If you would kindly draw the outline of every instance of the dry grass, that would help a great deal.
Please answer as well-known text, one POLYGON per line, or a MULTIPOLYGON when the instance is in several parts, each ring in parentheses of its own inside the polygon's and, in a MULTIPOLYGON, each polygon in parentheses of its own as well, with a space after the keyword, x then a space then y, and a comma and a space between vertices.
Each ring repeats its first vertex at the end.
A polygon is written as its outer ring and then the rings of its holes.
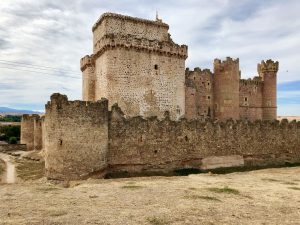
POLYGON ((231 188, 227 187, 219 188, 212 187, 214 188, 207 188, 207 190, 208 190, 215 193, 219 193, 230 194, 238 195, 241 193, 236 189, 231 188))
MULTIPOLYGON (((4 161, 0 159, 0 176, 2 176, 5 170, 6 165, 4 161)), ((0 178, 0 180, 1 180, 1 179, 0 178)))
POLYGON ((44 162, 35 161, 23 159, 19 160, 16 160, 17 164, 16 168, 18 177, 25 181, 30 180, 34 180, 42 178, 44 175, 44 162))
POLYGON ((118 224, 145 225, 216 224, 230 224, 234 225, 243 224, 299 224, 300 190, 300 185, 284 185, 283 182, 295 182, 299 179, 300 167, 268 169, 243 173, 235 173, 223 175, 215 175, 201 174, 185 176, 167 177, 141 177, 121 179, 91 179, 76 182, 76 186, 71 182, 70 188, 63 188, 60 184, 54 185, 45 179, 8 185, 1 185, 0 192, 0 224, 62 224, 66 225, 81 224, 118 224), (271 183, 262 180, 262 178, 277 179, 281 182, 271 183))
POLYGON ((0 158, 0 184, 2 181, 3 175, 5 171, 6 165, 6 163, 2 160, 0 158))
POLYGON ((138 189, 142 188, 142 186, 130 184, 129 186, 128 184, 121 187, 124 189, 138 189))
POLYGON ((201 199, 210 201, 214 201, 221 202, 221 200, 215 197, 209 196, 199 195, 194 194, 190 195, 186 195, 185 198, 190 199, 201 199))
POLYGON ((68 214, 67 211, 56 209, 54 210, 49 210, 47 213, 48 216, 53 217, 58 217, 63 216, 68 214))
POLYGON ((300 188, 298 187, 289 187, 289 189, 295 190, 299 190, 300 192, 300 188))
POLYGON ((164 220, 160 218, 154 217, 150 217, 146 219, 148 220, 147 221, 152 225, 165 225, 170 224, 168 223, 164 220))
POLYGON ((270 178, 263 178, 260 180, 264 181, 273 182, 281 182, 281 181, 276 179, 270 178))

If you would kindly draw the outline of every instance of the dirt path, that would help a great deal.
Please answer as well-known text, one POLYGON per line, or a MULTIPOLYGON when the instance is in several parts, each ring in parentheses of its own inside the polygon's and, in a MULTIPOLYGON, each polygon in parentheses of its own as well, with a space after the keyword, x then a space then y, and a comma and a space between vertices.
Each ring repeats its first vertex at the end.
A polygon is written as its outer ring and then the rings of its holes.
POLYGON ((16 166, 15 166, 13 158, 6 154, 2 153, 0 153, 0 158, 5 162, 6 166, 5 171, 3 175, 3 179, 4 183, 15 183, 16 181, 16 166))
POLYGON ((69 188, 64 188, 60 185, 55 185, 47 182, 45 178, 32 182, 19 182, 15 184, 0 186, 0 224, 28 224, 32 225, 49 224, 63 225, 84 224, 119 225, 183 225, 187 224, 192 225, 205 224, 209 225, 224 224, 237 224, 300 225, 300 167, 288 168, 267 169, 248 172, 234 173, 224 175, 206 174, 191 175, 183 177, 152 177, 117 179, 106 180, 102 179, 97 180, 91 179, 79 182, 71 182, 69 188))

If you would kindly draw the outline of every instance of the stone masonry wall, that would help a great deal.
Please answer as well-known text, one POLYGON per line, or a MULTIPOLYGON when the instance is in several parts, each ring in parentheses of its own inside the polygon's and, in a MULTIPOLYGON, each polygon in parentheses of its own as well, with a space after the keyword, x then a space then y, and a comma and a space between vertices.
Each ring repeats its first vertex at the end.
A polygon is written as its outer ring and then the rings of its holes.
POLYGON ((192 71, 186 69, 185 87, 186 85, 185 109, 186 113, 185 117, 188 119, 205 118, 214 118, 214 108, 213 102, 214 104, 213 93, 213 75, 211 71, 207 69, 201 70, 200 68, 196 68, 192 71))
POLYGON ((127 49, 113 49, 108 51, 96 60, 97 87, 96 91, 96 99, 106 97, 109 101, 110 106, 115 103, 119 104, 128 116, 134 116, 138 115, 147 116, 158 115, 161 119, 164 111, 169 110, 174 120, 183 115, 185 110, 184 77, 184 60, 179 58, 161 55, 154 53, 143 52, 127 49), (103 63, 105 62, 111 62, 113 63, 103 63))
POLYGON ((126 16, 118 14, 112 13, 104 13, 95 24, 93 27, 93 36, 94 50, 94 54, 97 53, 97 47, 96 49, 97 44, 104 36, 108 34, 119 35, 123 36, 129 34, 136 36, 138 38, 142 38, 152 40, 167 41, 169 37, 168 31, 169 27, 168 25, 160 21, 154 21, 126 16))
POLYGON ((258 121, 253 123, 248 121, 206 122, 202 122, 199 120, 186 121, 188 120, 172 121, 167 117, 163 120, 157 120, 155 117, 146 119, 139 117, 124 119, 119 108, 115 106, 112 110, 112 116, 109 131, 109 153, 108 158, 109 172, 114 173, 122 172, 137 173, 151 171, 169 172, 175 169, 188 168, 201 168, 202 160, 207 157, 241 155, 245 160, 245 165, 253 166, 278 165, 282 165, 287 162, 294 163, 300 163, 300 123, 283 121, 266 122, 258 121))
POLYGON ((263 110, 262 105, 262 92, 263 84, 262 80, 258 77, 253 78, 255 79, 250 79, 246 80, 242 79, 240 80, 239 95, 239 101, 240 119, 247 119, 253 121, 262 119, 263 110))
POLYGON ((185 60, 187 57, 187 46, 175 44, 170 37, 168 32, 169 26, 160 20, 152 21, 110 13, 104 13, 93 27, 93 55, 85 57, 81 59, 81 69, 83 73, 83 100, 98 100, 103 97, 109 100, 109 107, 115 103, 120 104, 127 116, 135 116, 139 115, 146 116, 156 115, 161 118, 165 110, 170 111, 172 119, 177 119, 181 117, 185 114, 185 89, 184 82, 185 60))
POLYGON ((96 102, 74 101, 69 101, 65 95, 53 94, 51 97, 51 101, 47 103, 46 107, 45 122, 45 161, 46 175, 48 178, 61 180, 68 179, 81 179, 93 174, 101 176, 106 167, 106 157, 108 149, 108 127, 107 123, 108 119, 108 104, 107 100, 101 100, 96 102))
POLYGON ((215 116, 219 119, 224 121, 231 118, 234 119, 239 119, 239 82, 240 78, 239 63, 239 59, 233 59, 227 56, 226 60, 222 61, 218 59, 214 59, 214 100, 215 108, 214 106, 215 116))
POLYGON ((26 144, 27 148, 27 150, 40 150, 42 147, 42 135, 41 120, 39 115, 35 114, 31 115, 26 114, 22 115, 21 126, 21 134, 20 143, 22 144, 26 144))

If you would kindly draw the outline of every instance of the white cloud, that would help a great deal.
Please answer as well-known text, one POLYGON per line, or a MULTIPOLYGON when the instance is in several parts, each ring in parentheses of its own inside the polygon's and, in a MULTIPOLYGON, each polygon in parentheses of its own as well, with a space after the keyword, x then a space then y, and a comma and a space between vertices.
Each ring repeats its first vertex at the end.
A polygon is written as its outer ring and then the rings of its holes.
MULTIPOLYGON (((75 76, 80 77, 79 62, 81 57, 92 52, 92 36, 91 27, 101 14, 107 11, 116 12, 149 19, 154 19, 156 9, 163 20, 170 25, 170 30, 173 40, 180 44, 189 44, 189 57, 186 65, 192 68, 197 66, 212 68, 213 58, 225 58, 226 56, 239 57, 242 76, 247 77, 256 75, 256 64, 263 59, 273 58, 280 61, 279 82, 300 80, 300 56, 298 52, 300 48, 300 22, 299 18, 300 4, 298 0, 281 1, 277 0, 268 1, 254 0, 233 1, 223 0, 209 0, 164 1, 128 0, 121 1, 113 0, 63 0, 1 0, 0 7, 0 59, 54 67, 68 70, 68 76, 75 76)), ((7 89, 1 89, 0 105, 14 106, 22 103, 28 103, 28 107, 36 106, 39 110, 53 92, 61 92, 69 95, 70 99, 81 99, 81 80, 67 77, 62 73, 52 76, 21 71, 16 71, 0 68, 0 86, 7 89)), ((0 67, 7 67, 9 66, 0 63, 0 67)))

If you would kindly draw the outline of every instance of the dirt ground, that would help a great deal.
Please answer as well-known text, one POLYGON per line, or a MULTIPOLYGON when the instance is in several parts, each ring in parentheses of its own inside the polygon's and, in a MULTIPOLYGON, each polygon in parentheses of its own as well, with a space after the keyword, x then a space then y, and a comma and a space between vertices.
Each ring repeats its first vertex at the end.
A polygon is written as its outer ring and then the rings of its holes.
POLYGON ((37 180, 11 184, 0 184, 0 224, 101 224, 105 225, 130 224, 147 224, 152 225, 179 224, 273 224, 300 224, 300 167, 269 169, 223 175, 201 174, 178 177, 152 177, 98 180, 91 179, 79 182, 72 182, 68 185, 64 184, 55 185, 43 178, 37 180))

